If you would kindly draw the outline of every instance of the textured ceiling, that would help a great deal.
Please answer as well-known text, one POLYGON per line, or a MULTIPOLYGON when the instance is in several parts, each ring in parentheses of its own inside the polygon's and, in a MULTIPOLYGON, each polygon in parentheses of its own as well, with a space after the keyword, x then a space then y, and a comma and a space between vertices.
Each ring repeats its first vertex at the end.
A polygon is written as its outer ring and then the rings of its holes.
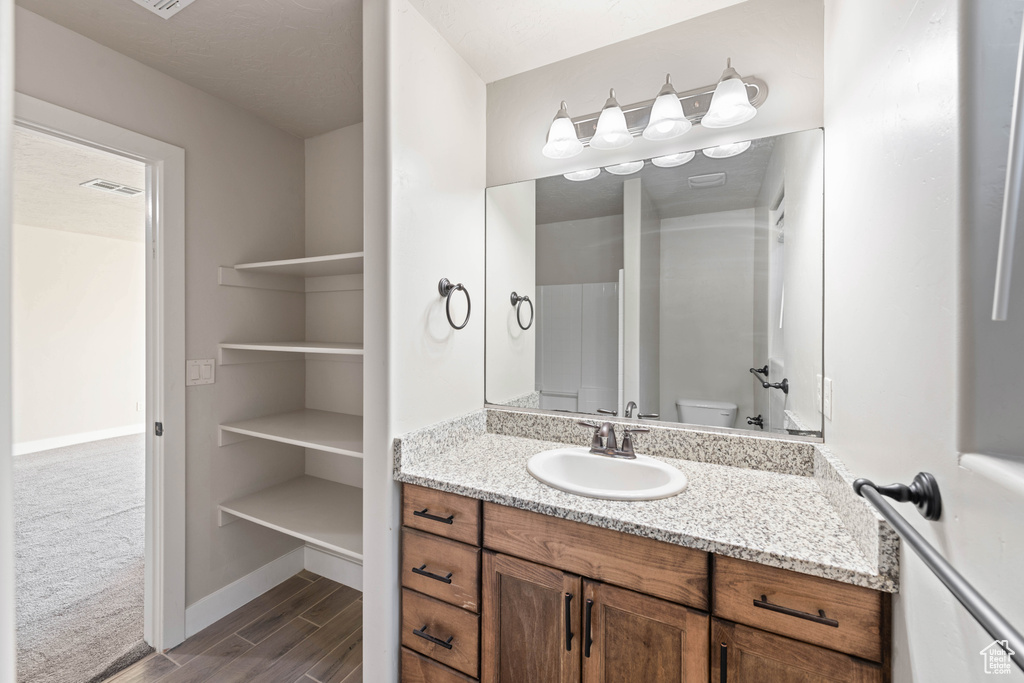
POLYGON ((754 140, 750 149, 740 155, 725 159, 711 159, 698 152, 692 161, 679 167, 665 169, 657 167, 648 162, 640 172, 627 176, 617 176, 604 171, 592 180, 580 182, 570 181, 559 175, 538 180, 536 200, 538 224, 577 220, 622 214, 623 208, 623 183, 628 179, 641 178, 643 187, 654 203, 661 219, 754 207, 770 160, 775 138, 754 140), (720 188, 689 189, 688 178, 718 172, 726 172, 726 184, 720 188))
POLYGON ((488 83, 549 64, 746 1, 742 0, 557 0, 410 0, 411 4, 428 20, 480 76, 488 83))
POLYGON ((17 127, 14 136, 14 223, 18 224, 139 242, 145 239, 146 213, 145 193, 131 198, 79 186, 83 182, 100 178, 141 189, 145 189, 145 167, 143 163, 17 127))
POLYGON ((305 138, 359 122, 362 118, 361 0, 198 0, 168 20, 128 0, 88 0, 82 3, 65 0, 17 0, 20 6, 182 81, 250 111, 282 129, 305 138))

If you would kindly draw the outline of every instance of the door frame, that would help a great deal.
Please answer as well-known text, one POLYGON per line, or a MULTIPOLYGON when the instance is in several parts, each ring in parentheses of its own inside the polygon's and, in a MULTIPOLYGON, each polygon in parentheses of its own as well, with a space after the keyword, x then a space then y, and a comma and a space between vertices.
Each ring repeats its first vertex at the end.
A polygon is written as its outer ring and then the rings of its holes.
POLYGON ((20 93, 15 93, 14 120, 17 125, 146 163, 147 209, 146 232, 146 381, 147 387, 146 420, 145 588, 145 640, 158 651, 166 651, 185 639, 185 398, 184 193, 185 153, 184 149, 20 93), (163 426, 163 435, 157 438, 154 427, 159 421, 163 426))

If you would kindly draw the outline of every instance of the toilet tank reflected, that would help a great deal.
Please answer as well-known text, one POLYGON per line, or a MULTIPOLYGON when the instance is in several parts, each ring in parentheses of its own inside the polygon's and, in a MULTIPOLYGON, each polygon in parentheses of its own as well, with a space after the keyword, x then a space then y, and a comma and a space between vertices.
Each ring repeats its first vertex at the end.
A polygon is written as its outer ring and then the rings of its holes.
POLYGON ((824 376, 822 340, 823 238, 823 132, 817 129, 756 140, 736 157, 713 158, 698 150, 690 162, 668 169, 646 161, 641 170, 626 177, 605 172, 583 183, 556 176, 487 189, 486 400, 490 404, 785 434, 821 435, 823 422, 820 378, 824 376))

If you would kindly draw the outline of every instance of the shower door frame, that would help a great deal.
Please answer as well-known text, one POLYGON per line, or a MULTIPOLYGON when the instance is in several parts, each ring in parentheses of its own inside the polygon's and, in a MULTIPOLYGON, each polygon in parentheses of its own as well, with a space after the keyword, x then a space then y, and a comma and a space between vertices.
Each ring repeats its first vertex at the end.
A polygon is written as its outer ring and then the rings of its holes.
POLYGON ((185 640, 185 396, 184 195, 185 153, 184 149, 20 93, 15 93, 15 123, 20 126, 146 163, 147 238, 146 271, 146 403, 145 640, 158 651, 165 651, 185 640), (162 426, 160 436, 156 432, 157 422, 162 426))

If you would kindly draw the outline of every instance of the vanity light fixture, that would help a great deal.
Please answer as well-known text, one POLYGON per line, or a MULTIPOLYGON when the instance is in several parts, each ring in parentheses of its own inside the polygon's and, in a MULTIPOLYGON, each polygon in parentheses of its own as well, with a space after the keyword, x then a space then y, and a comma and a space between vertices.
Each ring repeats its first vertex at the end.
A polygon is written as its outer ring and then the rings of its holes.
POLYGON ((754 118, 758 110, 750 103, 746 87, 736 70, 731 67, 731 59, 727 59, 727 66, 713 94, 708 113, 701 119, 701 125, 707 128, 717 129, 730 127, 744 123, 754 118))
POLYGON ((589 144, 592 148, 602 150, 609 150, 618 149, 630 145, 633 139, 626 122, 625 116, 615 97, 614 89, 611 89, 607 100, 599 116, 596 131, 589 144))
POLYGON ((729 143, 709 148, 702 150, 704 155, 710 158, 719 159, 724 159, 739 155, 751 147, 751 141, 742 141, 744 142, 729 143))
POLYGON ((632 161, 605 167, 606 171, 615 175, 629 175, 640 171, 644 166, 644 161, 632 161))
POLYGON ((550 126, 542 152, 546 157, 558 159, 569 158, 577 155, 583 151, 583 144, 579 141, 576 130, 568 114, 566 101, 562 101, 561 106, 550 126))
POLYGON ((600 173, 600 168, 595 168, 593 169, 581 170, 563 174, 563 177, 568 180, 577 182, 589 180, 597 177, 600 173))
POLYGON ((680 166, 686 164, 696 156, 694 151, 685 152, 655 157, 651 159, 652 164, 661 168, 671 168, 680 166))
POLYGON ((654 141, 674 139, 699 123, 709 128, 727 127, 750 120, 768 96, 768 86, 763 80, 750 76, 740 76, 731 66, 731 61, 718 82, 681 92, 676 91, 669 76, 656 98, 622 106, 616 100, 614 90, 601 111, 570 118, 564 101, 550 127, 543 154, 551 158, 567 158, 579 153, 586 145, 601 150, 617 149, 629 145, 635 136, 654 141))
POLYGON ((653 141, 658 141, 674 139, 684 134, 690 130, 692 125, 685 115, 678 94, 671 83, 671 75, 667 74, 665 83, 652 105, 649 121, 642 134, 645 139, 653 141))

